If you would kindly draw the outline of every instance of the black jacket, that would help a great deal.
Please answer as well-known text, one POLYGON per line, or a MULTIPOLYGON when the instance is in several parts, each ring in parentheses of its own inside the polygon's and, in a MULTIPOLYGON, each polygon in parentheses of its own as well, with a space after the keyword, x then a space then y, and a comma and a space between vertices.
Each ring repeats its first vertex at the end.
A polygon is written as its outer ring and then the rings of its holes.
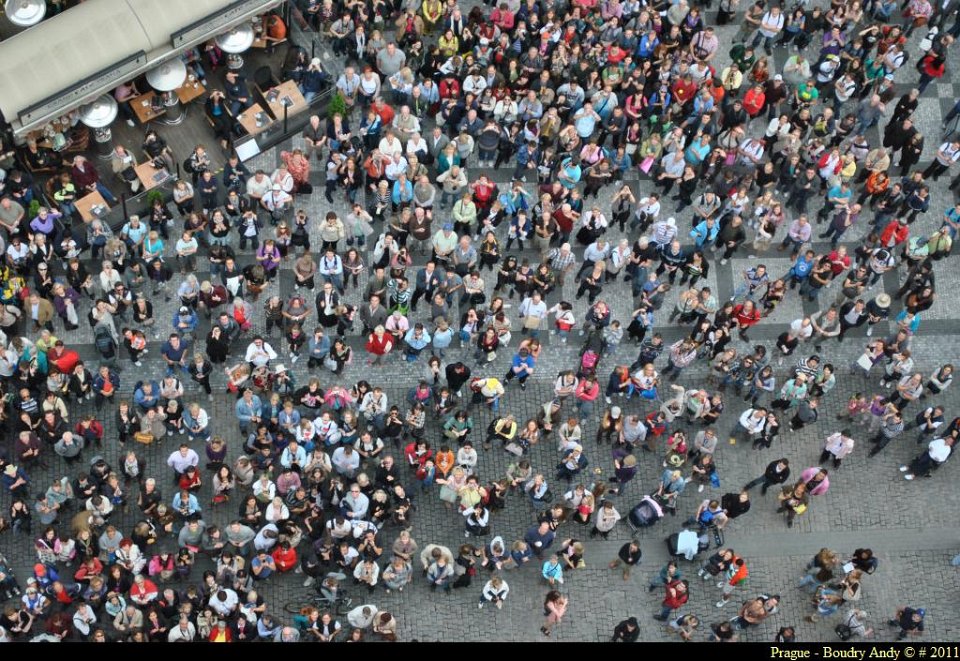
POLYGON ((784 483, 788 480, 790 473, 790 469, 788 465, 782 472, 777 472, 777 466, 780 460, 773 460, 767 467, 764 474, 768 481, 774 484, 780 484, 784 483))

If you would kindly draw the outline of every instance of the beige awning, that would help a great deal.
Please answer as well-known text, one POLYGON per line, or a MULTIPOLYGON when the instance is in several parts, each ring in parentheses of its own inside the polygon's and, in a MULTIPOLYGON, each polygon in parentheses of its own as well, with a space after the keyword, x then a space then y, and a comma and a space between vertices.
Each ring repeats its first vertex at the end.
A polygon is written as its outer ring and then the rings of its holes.
POLYGON ((20 33, 0 45, 0 110, 19 136, 34 129, 167 60, 178 56, 184 50, 281 4, 282 0, 90 0, 20 33), (180 33, 175 46, 173 37, 180 33))

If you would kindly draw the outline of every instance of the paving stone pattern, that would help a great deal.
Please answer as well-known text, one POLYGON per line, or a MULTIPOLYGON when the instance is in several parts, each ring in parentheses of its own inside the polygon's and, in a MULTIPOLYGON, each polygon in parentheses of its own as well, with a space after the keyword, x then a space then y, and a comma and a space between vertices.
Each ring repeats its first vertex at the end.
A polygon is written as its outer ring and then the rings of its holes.
MULTIPOLYGON (((697 613, 704 623, 697 638, 703 640, 706 625, 733 616, 741 600, 762 593, 782 595, 782 611, 742 637, 750 641, 770 641, 780 626, 795 625, 799 641, 831 640, 836 619, 812 624, 803 619, 813 610, 808 596, 795 587, 807 560, 823 546, 847 554, 859 546, 871 546, 880 558, 880 571, 865 579, 863 602, 880 641, 893 638, 885 622, 899 604, 927 607, 927 640, 958 640, 960 631, 954 616, 960 579, 949 561, 957 547, 955 465, 949 464, 929 479, 906 483, 896 468, 919 452, 910 433, 898 439, 876 458, 867 458, 866 432, 855 428, 856 449, 839 470, 831 471, 832 486, 787 530, 772 493, 764 498, 754 491, 752 511, 728 527, 725 541, 747 559, 751 577, 723 610, 714 606, 720 591, 695 577, 696 563, 683 563, 684 574, 692 576, 691 601, 682 611, 697 613)), ((841 425, 834 419, 853 392, 878 393, 877 375, 868 380, 848 374, 847 366, 858 356, 865 341, 862 331, 850 333, 844 343, 829 342, 821 354, 838 368, 838 386, 823 402, 819 422, 796 433, 783 433, 768 451, 725 444, 726 436, 745 404, 727 392, 726 411, 717 426, 723 441, 716 455, 722 487, 697 494, 693 485, 680 497, 680 513, 638 533, 645 559, 628 582, 606 566, 632 532, 621 522, 606 541, 588 539, 586 528, 566 522, 557 535, 585 541, 587 567, 567 574, 563 590, 571 598, 568 614, 549 641, 606 641, 616 623, 632 614, 640 620, 643 640, 677 640, 652 619, 663 594, 646 592, 647 582, 667 559, 664 541, 704 498, 735 490, 780 455, 789 457, 796 472, 816 464, 822 439, 841 425)), ((419 573, 407 591, 388 595, 380 589, 369 598, 353 587, 354 603, 372 603, 397 615, 401 640, 545 640, 538 631, 546 588, 535 566, 503 573, 512 590, 504 609, 477 610, 477 599, 486 577, 476 577, 472 586, 449 595, 429 592, 419 573)), ((936 366, 959 357, 956 258, 937 263, 938 302, 927 314, 912 345, 918 368, 927 376, 936 366)), ((422 374, 425 362, 405 363, 395 358, 380 370, 364 366, 361 338, 350 338, 357 357, 340 378, 321 370, 308 371, 305 359, 292 366, 277 331, 269 339, 300 384, 317 375, 324 387, 365 379, 385 387, 391 402, 405 407, 405 395, 422 374)), ((556 374, 577 364, 578 336, 564 346, 544 332, 545 347, 526 391, 509 384, 503 405, 522 425, 552 394, 556 374)), ((443 508, 435 491, 417 495, 412 534, 421 547, 436 541, 455 549, 465 541, 461 514, 443 508)), ((924 168, 940 141, 940 119, 960 92, 960 84, 949 81, 930 86, 916 114, 920 130, 927 136, 924 168)), ((184 401, 198 400, 211 414, 213 431, 228 438, 231 462, 243 451, 233 412, 233 397, 224 392, 225 376, 215 373, 213 402, 192 390, 184 401)), ((790 268, 783 254, 772 251, 754 258, 742 251, 725 267, 715 262, 708 282, 721 297, 728 297, 743 268, 762 260, 776 276, 790 268)), ((537 514, 526 498, 511 494, 506 509, 492 517, 492 532, 510 542, 522 536, 537 514)), ((639 452, 640 474, 613 501, 622 515, 656 487, 661 468, 660 456, 639 452)), ((817 308, 791 293, 773 316, 752 331, 751 342, 772 342, 790 321, 817 308)), ((257 588, 282 620, 281 605, 305 597, 302 575, 275 576, 257 588)), ((603 400, 585 424, 585 448, 595 479, 606 480, 613 468, 609 450, 593 440, 603 400)), ((121 393, 128 397, 137 379, 162 376, 158 342, 152 341, 142 369, 122 360, 121 393)), ((321 167, 315 165, 313 195, 296 201, 316 223, 331 209, 344 217, 348 210, 341 193, 331 206, 323 200, 321 167)), ((23 580, 36 560, 30 537, 0 536, 0 546, 23 580)), ((166 497, 170 496, 165 459, 182 438, 167 438, 143 450, 149 475, 157 475, 166 497)), ((933 185, 931 209, 911 229, 926 234, 939 226, 940 213, 955 201, 945 178, 933 185)), ((558 456, 553 439, 533 448, 530 457, 535 469, 546 474, 558 497, 567 487, 552 480, 558 456)), ((272 294, 288 297, 293 291, 292 259, 260 297, 252 334, 265 331, 260 306, 272 294)), ((602 296, 626 327, 631 311, 630 288, 622 280, 605 286, 602 296)), ((497 449, 480 450, 479 474, 484 481, 504 475, 510 456, 497 449)), ((212 509, 208 485, 201 492, 205 521, 223 526, 233 518, 238 499, 212 509)), ((57 319, 57 335, 95 363, 90 327, 64 332, 57 319)), ((666 321, 680 289, 670 292, 655 324, 669 343, 689 330, 666 321)), ((600 363, 601 385, 616 364, 633 362, 637 350, 627 343, 600 363)), ((112 411, 104 411, 107 440, 103 453, 114 467, 119 463, 112 411)), ((178 302, 153 298, 161 336, 165 336, 178 302)), ((562 292, 555 292, 547 301, 571 300, 578 320, 585 316, 586 300, 574 301, 575 284, 569 276, 562 292)), ((503 377, 513 352, 502 349, 493 365, 475 369, 475 375, 503 377)), ((678 382, 687 387, 704 386, 706 371, 700 361, 685 371, 678 382)), ((65 472, 54 456, 50 469, 32 474, 35 489, 65 472)), ((959 412, 957 387, 933 400, 946 406, 948 420, 959 412)), ((278 148, 257 156, 249 165, 269 171, 279 162, 278 148)), ((619 400, 626 414, 652 412, 658 403, 619 400)), ((488 410, 473 409, 477 440, 493 417, 488 410)), ((113 521, 127 532, 138 517, 135 505, 129 513, 118 512, 113 521)), ((805 345, 784 366, 776 366, 778 386, 797 357, 813 351, 805 345)), ((93 409, 92 403, 70 404, 71 422, 93 409)), ((359 290, 350 287, 346 301, 359 305, 367 274, 362 275, 359 290)), ((383 547, 389 548, 399 531, 389 524, 381 533, 383 547)), ((889 274, 873 292, 896 290, 898 276, 889 274)), ((637 194, 651 191, 648 179, 627 178, 637 194)), ((430 420, 427 437, 437 445, 442 441, 438 421, 430 420)), ((862 238, 862 226, 844 236, 851 251, 862 238)), ((907 90, 916 74, 907 66, 899 88, 907 90)), ((611 188, 600 191, 600 206, 609 213, 611 188)), ((471 352, 452 349, 446 358, 469 361, 471 352)), ((676 215, 681 231, 689 228, 690 210, 676 215)), ((502 184, 509 180, 510 169, 487 173, 502 184)), ((209 561, 199 560, 191 581, 198 582, 209 561)), ((721 43, 728 43, 734 29, 722 27, 721 43)), ((248 338, 237 344, 232 357, 241 356, 248 338)), ((485 275, 488 299, 496 278, 485 275)), ((411 275, 427 260, 418 253, 411 275)), ((241 264, 252 262, 250 250, 241 252, 241 264)), ((665 201, 664 218, 673 212, 673 201, 665 201)), ((722 47, 716 66, 722 68, 726 54, 722 47)), ((875 336, 885 337, 888 326, 881 324, 875 336)), ((732 345, 741 351, 749 346, 736 339, 732 345)), ((296 136, 282 149, 301 145, 296 136)), ((875 129, 868 135, 874 145, 879 137, 875 129)), ((785 55, 779 50, 774 58, 781 65, 785 55)), ((614 243, 621 235, 613 229, 609 237, 614 243)), ((426 321, 423 305, 415 319, 426 321)), ((909 44, 915 53, 919 32, 909 44)), ((204 320, 198 338, 207 332, 204 320)), ((751 132, 763 131, 758 121, 751 132)))

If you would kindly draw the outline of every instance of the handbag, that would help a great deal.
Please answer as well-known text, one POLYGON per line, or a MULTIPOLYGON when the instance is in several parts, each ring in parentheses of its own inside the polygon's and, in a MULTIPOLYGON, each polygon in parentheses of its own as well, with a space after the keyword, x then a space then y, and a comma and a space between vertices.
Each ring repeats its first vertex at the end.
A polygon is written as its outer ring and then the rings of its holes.
POLYGON ((793 508, 796 515, 802 515, 807 509, 807 505, 801 503, 793 508))
POLYGON ((134 439, 136 442, 148 445, 153 443, 155 439, 154 435, 148 432, 139 431, 134 433, 134 439))
POLYGON ((540 317, 533 315, 528 315, 523 318, 523 328, 530 330, 535 330, 540 328, 540 324, 541 320, 540 317))
POLYGON ((514 455, 518 457, 522 456, 524 451, 522 446, 515 442, 511 442, 506 445, 504 449, 514 455))
POLYGON ((853 635, 853 630, 849 623, 853 621, 855 614, 851 614, 845 623, 836 624, 835 632, 839 640, 846 641, 850 639, 853 635))

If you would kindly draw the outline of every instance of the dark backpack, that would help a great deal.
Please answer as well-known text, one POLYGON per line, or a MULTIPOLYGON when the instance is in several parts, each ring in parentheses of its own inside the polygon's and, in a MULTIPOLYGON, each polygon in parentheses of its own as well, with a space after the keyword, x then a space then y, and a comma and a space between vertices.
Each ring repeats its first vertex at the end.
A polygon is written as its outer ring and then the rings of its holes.
POLYGON ((115 356, 115 352, 116 344, 112 336, 108 327, 101 325, 95 328, 94 342, 97 350, 104 358, 111 358, 115 356))

